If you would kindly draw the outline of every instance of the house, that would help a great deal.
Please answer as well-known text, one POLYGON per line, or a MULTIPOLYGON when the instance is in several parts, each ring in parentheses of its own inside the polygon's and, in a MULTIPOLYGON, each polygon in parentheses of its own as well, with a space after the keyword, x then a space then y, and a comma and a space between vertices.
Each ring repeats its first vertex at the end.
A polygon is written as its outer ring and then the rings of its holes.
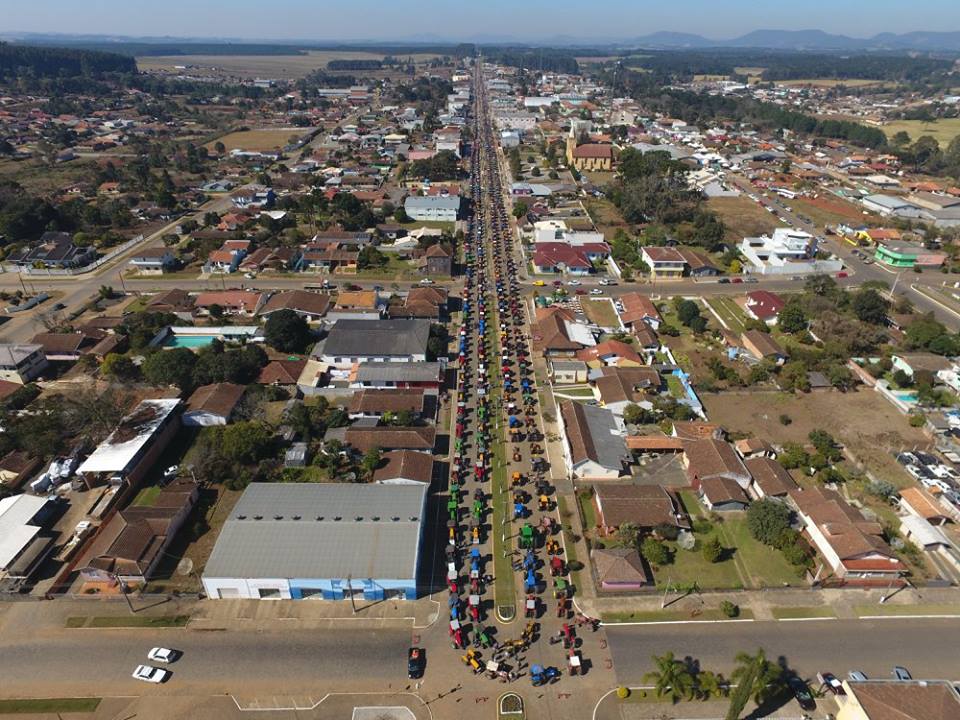
POLYGON ((194 305, 200 313, 210 315, 213 308, 217 307, 226 315, 237 315, 249 317, 256 315, 265 300, 265 294, 250 290, 227 290, 225 291, 209 291, 198 294, 195 299, 194 305))
POLYGON ((108 482, 123 488, 120 500, 132 494, 146 474, 155 467, 158 459, 180 427, 180 417, 181 401, 177 399, 147 399, 139 403, 134 410, 122 419, 115 430, 97 447, 77 469, 77 474, 89 489, 108 482))
POLYGON ((662 318, 656 306, 650 298, 637 292, 631 292, 621 296, 620 301, 624 310, 620 313, 620 319, 624 326, 636 329, 642 321, 655 331, 659 330, 662 318))
POLYGON ((690 524, 673 495, 661 485, 644 485, 619 482, 595 485, 593 501, 595 506, 597 525, 603 535, 614 533, 623 524, 630 523, 645 531, 651 530, 659 526, 669 526, 677 528, 689 528, 690 524))
POLYGON ((747 293, 744 308, 747 315, 751 318, 772 326, 777 324, 779 314, 785 305, 785 301, 778 295, 766 290, 755 290, 747 293))
POLYGON ((755 359, 760 360, 769 359, 774 361, 778 364, 782 364, 789 356, 770 334, 754 329, 741 333, 740 340, 743 346, 755 359))
POLYGON ((92 331, 86 332, 78 331, 65 333, 39 333, 32 338, 31 343, 41 345, 46 359, 51 362, 74 362, 89 351, 108 335, 102 331, 92 331))
POLYGON ((48 362, 45 355, 43 346, 38 344, 18 344, 2 343, 0 347, 0 380, 21 384, 29 383, 40 376, 48 367, 48 362))
POLYGON ((413 319, 392 320, 339 320, 331 329, 326 338, 318 342, 311 353, 312 357, 328 365, 346 369, 356 364, 368 362, 400 362, 421 363, 427 361, 427 348, 431 324, 429 320, 413 319))
POLYGON ((741 458, 745 459, 760 457, 775 458, 777 453, 775 448, 771 444, 765 440, 757 438, 744 438, 734 442, 734 447, 741 458))
POLYGON ((339 292, 333 306, 327 313, 327 321, 336 322, 344 320, 379 320, 382 315, 382 302, 377 290, 356 290, 339 292))
POLYGON ((927 250, 921 246, 915 246, 903 244, 879 244, 876 249, 874 255, 875 260, 888 266, 898 268, 926 267, 931 268, 939 268, 947 261, 948 257, 945 253, 927 250))
POLYGON ((130 264, 138 273, 146 275, 162 274, 171 270, 176 266, 177 260, 170 248, 162 247, 150 247, 139 250, 131 257, 130 264))
POLYGON ((260 309, 258 315, 268 318, 272 313, 282 310, 289 310, 304 318, 309 323, 317 323, 325 316, 330 304, 330 295, 323 293, 318 293, 301 290, 292 290, 274 293, 260 309))
POLYGON ((607 340, 591 347, 582 349, 575 353, 576 359, 583 361, 590 367, 594 368, 607 366, 628 367, 644 366, 645 362, 642 356, 637 353, 632 346, 617 340, 607 340))
POLYGON ((621 418, 625 409, 630 405, 644 401, 646 391, 656 392, 662 384, 661 376, 654 368, 646 367, 605 367, 600 370, 600 375, 593 378, 595 392, 602 406, 608 409, 621 418))
POLYGON ((650 269, 650 278, 655 279, 675 279, 683 277, 686 267, 686 259, 676 248, 670 247, 650 246, 641 248, 641 259, 650 269))
POLYGON ((373 473, 373 482, 384 484, 422 484, 429 486, 432 480, 434 462, 433 457, 430 453, 407 450, 398 450, 382 454, 382 465, 373 473))
POLYGON ((421 594, 418 587, 427 491, 426 484, 284 483, 253 483, 248 486, 226 520, 203 572, 202 582, 208 599, 302 599, 314 597, 337 601, 361 592, 365 600, 416 599, 421 594))
POLYGON ((6 581, 19 583, 30 579, 53 549, 55 535, 49 530, 53 518, 55 505, 48 498, 25 494, 19 494, 0 499, 0 578, 6 581))
POLYGON ((715 276, 721 274, 721 268, 716 264, 705 254, 699 251, 688 248, 681 248, 677 250, 685 260, 687 268, 687 274, 691 277, 702 277, 715 276))
POLYGON ((439 322, 447 317, 448 293, 446 289, 435 287, 414 287, 409 290, 402 303, 392 303, 387 307, 388 318, 416 318, 429 319, 435 322, 439 322))
POLYGON ((583 276, 592 272, 594 260, 602 260, 609 256, 609 247, 604 243, 574 246, 561 242, 537 242, 534 249, 532 260, 536 273, 564 273, 583 276))
POLYGON ((363 361, 352 368, 350 379, 350 387, 361 388, 419 388, 436 393, 443 383, 444 372, 443 365, 437 362, 375 361, 363 361))
POLYGON ((195 311, 195 299, 185 290, 174 288, 154 295, 146 305, 149 312, 173 314, 186 321, 192 321, 195 311))
POLYGON ((749 472, 730 444, 722 440, 710 437, 686 442, 684 449, 683 464, 692 487, 698 489, 700 483, 707 479, 722 477, 734 481, 744 490, 749 487, 751 480, 749 472))
POLYGON ((671 435, 682 440, 688 440, 715 439, 720 440, 724 438, 726 434, 724 430, 720 425, 713 423, 698 421, 673 421, 671 435))
POLYGON ((728 511, 743 511, 749 506, 749 498, 741 486, 734 480, 727 477, 711 477, 699 482, 698 495, 707 509, 717 512, 728 511))
POLYGON ((72 268, 86 266, 95 259, 96 253, 93 247, 80 247, 74 244, 71 233, 55 231, 48 231, 43 233, 38 241, 13 252, 7 256, 6 261, 18 266, 26 268, 38 267, 51 268, 72 268))
POLYGON ((273 206, 276 199, 276 194, 272 188, 261 186, 249 186, 249 187, 236 192, 231 197, 233 204, 239 209, 256 208, 266 209, 273 206))
POLYGON ((244 257, 239 264, 238 269, 243 272, 257 272, 274 271, 278 272, 302 270, 303 253, 301 249, 285 247, 274 248, 268 247, 260 247, 244 257))
POLYGON ((934 497, 927 489, 919 487, 908 487, 899 491, 899 502, 900 508, 911 514, 924 520, 934 526, 941 526, 949 522, 957 522, 960 512, 946 501, 934 497))
MULTIPOLYGON (((867 520, 859 511, 850 505, 836 492, 817 487, 790 492, 789 498, 805 527, 804 533, 815 547, 835 579, 844 584, 885 587, 899 579, 907 570, 883 537, 883 527, 876 521, 867 520)), ((822 581, 829 579, 818 572, 822 581)))
POLYGON ((573 312, 559 307, 537 308, 532 331, 533 349, 540 352, 547 358, 561 357, 572 358, 578 350, 594 343, 594 338, 585 325, 575 322, 573 312))
POLYGON ((450 249, 442 244, 438 243, 428 247, 423 256, 421 267, 421 271, 428 275, 452 276, 453 255, 450 249))
POLYGON ((41 466, 41 458, 34 457, 23 451, 13 450, 0 459, 0 485, 9 490, 18 490, 41 466))
POLYGON ((199 496, 198 486, 192 481, 178 480, 163 488, 150 505, 129 506, 113 515, 100 530, 77 565, 84 581, 112 582, 117 579, 126 584, 143 584, 152 577, 192 510, 199 496))
POLYGON ((400 450, 405 450, 433 452, 436 442, 436 426, 414 426, 410 427, 396 426, 377 426, 373 427, 356 425, 346 428, 344 435, 344 441, 360 453, 365 453, 374 448, 378 448, 383 451, 400 450))
POLYGON ((593 548, 590 554, 598 585, 602 591, 637 591, 653 582, 638 551, 632 548, 593 548))
POLYGON ((844 680, 842 684, 845 694, 838 697, 840 707, 835 720, 960 720, 960 695, 952 682, 941 680, 908 681, 894 680, 872 680, 860 681, 844 680))
POLYGON ((225 382, 198 387, 191 395, 187 401, 186 408, 182 418, 183 424, 187 426, 211 426, 228 424, 236 408, 243 397, 246 386, 225 382))
POLYGON ((552 383, 557 385, 568 384, 576 384, 585 383, 588 378, 588 366, 583 362, 579 360, 551 360, 549 364, 549 372, 552 383))
POLYGON ((568 465, 576 478, 584 480, 609 480, 618 478, 623 470, 627 454, 622 430, 612 412, 602 408, 586 405, 573 401, 566 401, 560 407, 565 439, 563 446, 568 465))
POLYGON ((778 274, 831 273, 841 271, 842 265, 841 260, 815 260, 818 248, 817 238, 803 231, 789 228, 776 228, 771 236, 752 237, 744 238, 737 247, 746 262, 748 271, 760 274, 778 274))
POLYGON ((292 443, 286 450, 284 454, 284 468, 301 468, 306 467, 309 456, 309 445, 305 442, 301 441, 292 443))
POLYGON ((953 362, 948 358, 931 353, 923 352, 895 354, 890 357, 893 369, 902 371, 912 378, 917 373, 926 373, 932 376, 942 373, 948 372, 953 369, 953 362))
POLYGON ((768 498, 786 498, 791 491, 799 489, 799 487, 788 471, 778 462, 771 458, 763 456, 754 456, 745 460, 744 465, 752 478, 752 482, 749 487, 749 491, 755 499, 768 498))
POLYGON ((424 390, 420 388, 406 388, 402 389, 363 389, 355 392, 348 407, 348 412, 351 419, 366 418, 381 418, 385 415, 395 416, 400 413, 409 413, 414 419, 423 417, 425 413, 425 405, 424 390))
POLYGON ((270 362, 262 368, 256 380, 256 384, 271 385, 285 387, 296 386, 299 378, 307 362, 305 359, 278 359, 270 362))
POLYGON ((461 198, 455 194, 446 196, 408 196, 404 203, 404 210, 410 218, 416 221, 451 222, 456 222, 459 216, 461 205, 461 198))

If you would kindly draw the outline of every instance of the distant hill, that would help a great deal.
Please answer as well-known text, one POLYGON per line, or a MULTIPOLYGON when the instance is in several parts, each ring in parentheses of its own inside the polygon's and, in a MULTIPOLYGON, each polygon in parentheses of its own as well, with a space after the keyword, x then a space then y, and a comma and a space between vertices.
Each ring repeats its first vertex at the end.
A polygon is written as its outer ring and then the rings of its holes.
POLYGON ((960 32, 930 32, 920 31, 901 34, 884 33, 868 38, 856 38, 812 29, 791 31, 785 30, 759 29, 730 40, 713 40, 700 35, 686 33, 658 32, 630 39, 624 43, 654 49, 694 49, 718 47, 723 48, 757 48, 781 50, 850 51, 916 50, 923 51, 960 52, 960 32))
POLYGON ((55 78, 85 76, 96 76, 106 73, 133 73, 138 70, 133 58, 113 53, 93 51, 74 48, 40 47, 14 45, 0 42, 0 79, 11 79, 28 69, 34 77, 55 78))

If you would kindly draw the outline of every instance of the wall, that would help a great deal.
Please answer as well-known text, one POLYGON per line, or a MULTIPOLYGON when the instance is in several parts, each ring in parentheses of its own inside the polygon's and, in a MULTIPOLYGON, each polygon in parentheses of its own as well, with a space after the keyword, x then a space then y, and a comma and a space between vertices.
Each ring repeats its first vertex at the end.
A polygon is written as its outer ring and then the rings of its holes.
POLYGON ((275 588, 281 590, 278 599, 291 599, 289 581, 285 579, 254 579, 232 578, 211 578, 203 577, 202 580, 205 593, 209 599, 220 599, 219 590, 224 589, 232 589, 236 591, 238 599, 260 599, 259 588, 275 588))

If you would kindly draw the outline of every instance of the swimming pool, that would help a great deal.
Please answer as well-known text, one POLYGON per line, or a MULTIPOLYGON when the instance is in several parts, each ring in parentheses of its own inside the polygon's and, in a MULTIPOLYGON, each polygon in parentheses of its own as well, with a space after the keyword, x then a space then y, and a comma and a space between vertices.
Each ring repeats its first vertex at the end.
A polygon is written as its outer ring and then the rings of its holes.
POLYGON ((185 335, 173 334, 162 344, 166 347, 183 348, 191 348, 204 347, 209 345, 219 336, 213 335, 185 335))
POLYGON ((916 403, 919 397, 917 391, 909 390, 890 390, 890 394, 900 401, 907 404, 916 403))

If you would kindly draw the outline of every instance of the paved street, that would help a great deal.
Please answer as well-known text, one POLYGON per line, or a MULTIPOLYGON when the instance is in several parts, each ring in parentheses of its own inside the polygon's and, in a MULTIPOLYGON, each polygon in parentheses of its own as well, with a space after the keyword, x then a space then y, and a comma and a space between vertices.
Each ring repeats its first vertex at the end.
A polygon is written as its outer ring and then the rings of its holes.
POLYGON ((643 684, 643 674, 652 669, 651 656, 673 651, 677 657, 690 656, 700 660, 703 668, 728 673, 734 665, 734 656, 739 652, 763 648, 770 659, 784 657, 789 667, 808 679, 821 670, 828 670, 841 677, 852 669, 862 670, 868 677, 889 678, 892 666, 899 664, 907 667, 917 678, 955 678, 960 676, 960 654, 956 651, 960 636, 960 626, 955 619, 890 619, 879 621, 834 620, 790 622, 753 622, 708 624, 608 626, 607 633, 619 683, 630 685, 643 684))

